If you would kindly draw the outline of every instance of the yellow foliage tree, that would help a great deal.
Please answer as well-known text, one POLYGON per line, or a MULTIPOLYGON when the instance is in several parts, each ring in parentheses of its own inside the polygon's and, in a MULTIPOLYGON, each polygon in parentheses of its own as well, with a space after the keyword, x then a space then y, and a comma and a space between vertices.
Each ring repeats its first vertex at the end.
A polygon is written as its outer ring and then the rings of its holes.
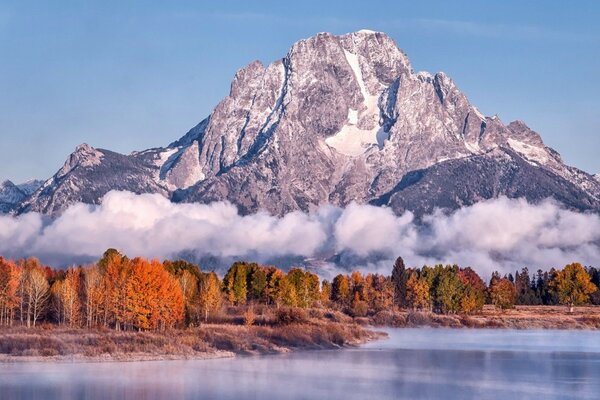
POLYGON ((102 308, 105 301, 104 297, 105 295, 103 283, 103 278, 98 267, 96 266, 90 266, 84 269, 84 276, 83 281, 85 300, 85 310, 86 326, 90 328, 99 324, 102 313, 102 308))
POLYGON ((219 278, 214 272, 203 274, 203 275, 199 283, 199 288, 198 292, 199 300, 198 304, 200 312, 203 316, 205 322, 208 321, 209 316, 219 311, 221 304, 222 295, 221 294, 219 278))
POLYGON ((569 306, 569 312, 573 312, 574 306, 584 304, 589 301, 589 295, 598 289, 591 281, 591 277, 585 270, 581 264, 577 263, 567 265, 563 270, 556 272, 550 284, 551 289, 557 294, 560 303, 569 306))
POLYGON ((430 287, 427 281, 423 279, 419 279, 416 273, 412 272, 406 282, 406 302, 408 306, 414 309, 428 309, 430 306, 430 287))

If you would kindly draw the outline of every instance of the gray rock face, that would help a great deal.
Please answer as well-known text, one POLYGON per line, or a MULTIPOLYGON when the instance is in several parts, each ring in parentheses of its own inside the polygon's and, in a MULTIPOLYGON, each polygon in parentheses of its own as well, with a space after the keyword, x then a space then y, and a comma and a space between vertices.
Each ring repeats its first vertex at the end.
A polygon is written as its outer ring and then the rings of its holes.
POLYGON ((160 169, 152 161, 156 155, 150 152, 127 156, 105 150, 97 150, 86 144, 77 147, 59 171, 21 204, 17 209, 18 213, 36 211, 52 215, 58 214, 69 206, 77 202, 92 204, 97 204, 104 195, 111 190, 127 190, 136 193, 161 193, 168 196, 168 190, 158 183, 156 177, 160 169))
POLYGON ((549 170, 532 165, 522 158, 512 149, 499 147, 487 154, 445 161, 425 169, 413 171, 405 175, 399 183, 389 192, 370 202, 375 205, 388 205, 398 212, 409 209, 418 216, 431 213, 437 207, 451 210, 503 195, 512 198, 525 198, 534 203, 551 197, 576 210, 590 210, 597 209, 597 199, 581 190, 578 186, 549 170))
POLYGON ((246 214, 261 209, 280 215, 293 210, 308 210, 326 203, 343 206, 352 201, 388 205, 398 212, 409 210, 421 214, 437 207, 455 208, 502 195, 537 201, 552 196, 572 209, 600 211, 600 182, 591 175, 563 163, 558 153, 545 146, 540 136, 519 120, 506 125, 496 117, 485 117, 473 106, 445 73, 414 72, 407 57, 384 33, 361 31, 340 36, 323 33, 295 43, 284 58, 266 66, 256 60, 236 73, 228 96, 219 103, 210 115, 180 139, 163 148, 137 152, 127 156, 82 145, 69 158, 60 171, 20 205, 19 212, 33 210, 54 214, 75 202, 97 203, 106 192, 112 189, 160 193, 180 202, 206 202, 229 199, 246 214))

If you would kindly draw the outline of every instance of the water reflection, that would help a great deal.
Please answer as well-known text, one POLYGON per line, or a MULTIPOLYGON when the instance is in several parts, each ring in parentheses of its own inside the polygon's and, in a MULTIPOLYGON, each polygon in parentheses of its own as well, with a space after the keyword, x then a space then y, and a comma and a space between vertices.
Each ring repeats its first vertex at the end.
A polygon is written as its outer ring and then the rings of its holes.
POLYGON ((81 364, 0 364, 0 399, 7 399, 206 399, 493 399, 597 399, 600 392, 600 341, 596 332, 421 330, 390 330, 390 339, 353 350, 310 352, 274 356, 202 361, 181 361, 81 364))

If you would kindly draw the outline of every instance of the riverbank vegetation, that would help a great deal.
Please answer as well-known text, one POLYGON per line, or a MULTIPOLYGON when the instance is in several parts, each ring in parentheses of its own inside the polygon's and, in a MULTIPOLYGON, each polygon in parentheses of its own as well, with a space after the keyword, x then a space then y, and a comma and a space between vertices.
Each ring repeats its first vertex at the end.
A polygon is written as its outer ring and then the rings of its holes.
POLYGON ((265 353, 300 348, 328 348, 364 342, 376 335, 365 326, 421 326, 543 328, 600 328, 600 315, 595 307, 574 309, 575 305, 600 304, 600 270, 574 263, 557 270, 539 271, 531 277, 526 267, 512 275, 492 274, 488 285, 472 268, 442 265, 406 268, 401 257, 393 264, 391 275, 352 273, 336 275, 330 282, 303 268, 293 268, 286 272, 274 267, 245 262, 235 262, 222 278, 189 262, 148 260, 138 257, 132 259, 110 248, 96 264, 59 270, 44 266, 35 258, 13 261, 0 258, 0 354, 19 356, 82 354, 93 358, 103 354, 139 354, 188 356, 193 357, 227 351, 238 353, 265 353))

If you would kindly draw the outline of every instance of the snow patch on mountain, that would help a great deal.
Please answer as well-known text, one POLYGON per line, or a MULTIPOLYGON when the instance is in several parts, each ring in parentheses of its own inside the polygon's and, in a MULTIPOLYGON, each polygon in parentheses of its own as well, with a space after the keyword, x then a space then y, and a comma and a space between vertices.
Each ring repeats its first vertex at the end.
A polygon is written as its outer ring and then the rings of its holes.
POLYGON ((600 180, 584 172, 564 164, 558 153, 545 145, 538 134, 519 121, 505 125, 498 117, 484 117, 445 73, 414 72, 407 56, 390 37, 380 32, 360 31, 339 36, 324 33, 296 42, 283 58, 266 66, 257 60, 236 72, 228 94, 211 113, 182 137, 167 146, 125 155, 84 145, 78 147, 60 170, 39 189, 20 203, 17 213, 33 211, 57 215, 76 202, 98 204, 109 190, 125 190, 136 193, 158 193, 177 202, 231 201, 245 214, 265 210, 274 215, 284 215, 294 210, 310 211, 325 203, 345 208, 352 201, 390 206, 398 215, 409 209, 418 214, 440 207, 454 209, 503 195, 537 201, 550 196, 575 210, 600 211, 600 180))
POLYGON ((356 81, 359 87, 363 101, 362 106, 360 110, 349 108, 347 121, 339 132, 327 138, 325 142, 337 151, 342 154, 355 157, 364 153, 375 145, 382 150, 387 135, 383 129, 379 126, 379 119, 378 96, 370 94, 366 87, 359 61, 358 56, 344 49, 344 55, 353 72, 356 81), (367 129, 363 128, 364 126, 373 128, 367 129))
POLYGON ((508 143, 510 147, 525 157, 529 161, 541 164, 546 164, 549 160, 548 153, 545 148, 534 146, 512 138, 508 138, 508 143))

